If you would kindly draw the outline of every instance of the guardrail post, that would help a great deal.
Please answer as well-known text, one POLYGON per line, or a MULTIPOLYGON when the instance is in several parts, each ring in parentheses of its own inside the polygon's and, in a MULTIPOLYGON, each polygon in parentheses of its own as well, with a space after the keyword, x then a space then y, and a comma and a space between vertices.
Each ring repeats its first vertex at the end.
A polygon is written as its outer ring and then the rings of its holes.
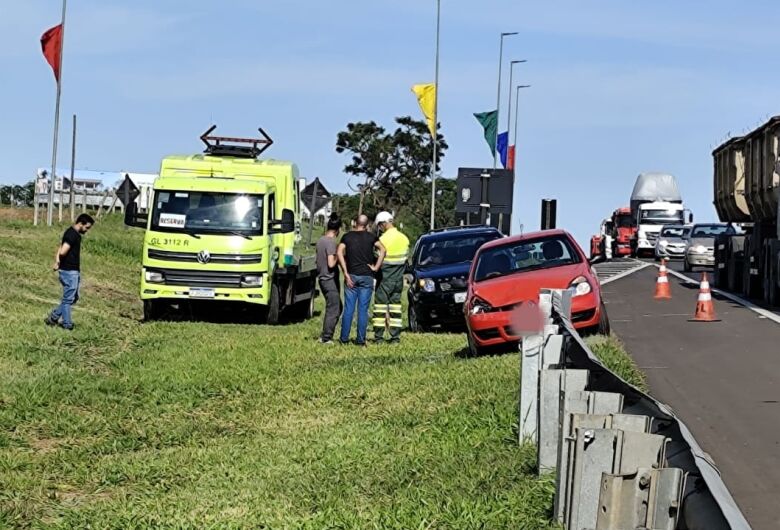
POLYGON ((521 346, 521 382, 519 416, 519 442, 529 441, 538 444, 538 427, 539 403, 538 399, 539 391, 539 380, 543 339, 542 335, 530 335, 523 338, 521 346))

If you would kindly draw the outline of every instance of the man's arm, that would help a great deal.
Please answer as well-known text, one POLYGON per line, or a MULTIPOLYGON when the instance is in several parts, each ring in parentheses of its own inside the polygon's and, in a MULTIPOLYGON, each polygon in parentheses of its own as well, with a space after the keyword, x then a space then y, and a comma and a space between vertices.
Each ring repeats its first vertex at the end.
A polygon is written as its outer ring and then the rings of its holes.
POLYGON ((346 247, 344 243, 340 243, 337 248, 337 258, 340 266, 343 272, 347 286, 351 288, 355 285, 354 284, 347 270, 345 255, 345 249, 346 247))
POLYGON ((327 250, 327 264, 329 269, 332 269, 337 266, 338 262, 337 251, 337 246, 334 241, 333 243, 329 244, 327 250))
POLYGON ((381 267, 383 263, 384 259, 386 255, 386 249, 380 240, 377 240, 374 245, 378 252, 377 262, 371 267, 374 272, 378 271, 381 267))
POLYGON ((70 244, 64 241, 57 249, 55 256, 55 260, 53 268, 55 270, 59 270, 61 258, 66 256, 70 249, 70 244))

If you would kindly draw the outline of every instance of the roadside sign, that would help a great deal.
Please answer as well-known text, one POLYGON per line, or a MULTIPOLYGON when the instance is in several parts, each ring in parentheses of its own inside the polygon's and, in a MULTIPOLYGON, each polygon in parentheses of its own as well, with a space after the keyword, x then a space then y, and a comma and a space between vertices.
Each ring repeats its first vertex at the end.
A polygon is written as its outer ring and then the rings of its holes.
POLYGON ((140 193, 138 189, 127 174, 125 174, 125 178, 117 191, 117 196, 126 208, 129 203, 133 203, 140 193))

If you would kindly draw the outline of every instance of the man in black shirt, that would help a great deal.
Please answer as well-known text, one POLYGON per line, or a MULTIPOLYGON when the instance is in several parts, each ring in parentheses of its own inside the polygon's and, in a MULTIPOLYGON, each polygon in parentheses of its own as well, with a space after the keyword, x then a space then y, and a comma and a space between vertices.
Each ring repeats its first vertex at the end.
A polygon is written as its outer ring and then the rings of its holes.
POLYGON ((53 310, 45 320, 46 324, 50 326, 61 325, 64 329, 73 330, 73 324, 71 314, 72 306, 78 301, 80 280, 80 252, 82 235, 87 233, 94 223, 94 219, 87 214, 80 214, 76 220, 75 224, 67 229, 63 235, 61 242, 57 249, 53 267, 55 271, 59 271, 59 279, 63 289, 61 304, 53 310))
POLYGON ((386 251, 384 246, 375 235, 367 230, 368 224, 368 217, 364 215, 359 215, 356 221, 354 230, 349 232, 343 236, 337 250, 338 261, 343 271, 346 285, 340 340, 341 344, 348 342, 355 310, 357 305, 357 329, 356 344, 365 345, 368 322, 368 313, 374 288, 374 275, 381 267, 386 251), (374 258, 376 249, 378 256, 374 258))

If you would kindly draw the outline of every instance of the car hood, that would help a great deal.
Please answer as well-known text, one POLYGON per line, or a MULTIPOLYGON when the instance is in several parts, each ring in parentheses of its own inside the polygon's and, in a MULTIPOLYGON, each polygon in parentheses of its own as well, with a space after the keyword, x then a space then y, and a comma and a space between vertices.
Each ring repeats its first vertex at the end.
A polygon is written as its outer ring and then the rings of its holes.
POLYGON ((471 262, 462 262, 453 264, 441 265, 415 269, 415 273, 418 279, 422 279, 429 278, 433 279, 454 277, 461 276, 468 276, 471 266, 471 262))
POLYGON ((710 238, 704 237, 706 238, 691 238, 689 241, 689 245, 692 246, 701 245, 707 247, 714 247, 715 242, 714 238, 710 238))
POLYGON ((682 244, 686 243, 686 240, 680 237, 669 237, 663 236, 658 240, 664 240, 671 244, 682 244))
MULTIPOLYGON (((473 294, 484 300, 494 307, 502 307, 516 304, 523 301, 538 301, 539 292, 541 288, 562 289, 567 289, 572 281, 577 277, 582 275, 590 278, 589 267, 586 263, 579 263, 570 265, 514 274, 473 283, 473 294)), ((593 285, 594 290, 599 286, 593 285)))

